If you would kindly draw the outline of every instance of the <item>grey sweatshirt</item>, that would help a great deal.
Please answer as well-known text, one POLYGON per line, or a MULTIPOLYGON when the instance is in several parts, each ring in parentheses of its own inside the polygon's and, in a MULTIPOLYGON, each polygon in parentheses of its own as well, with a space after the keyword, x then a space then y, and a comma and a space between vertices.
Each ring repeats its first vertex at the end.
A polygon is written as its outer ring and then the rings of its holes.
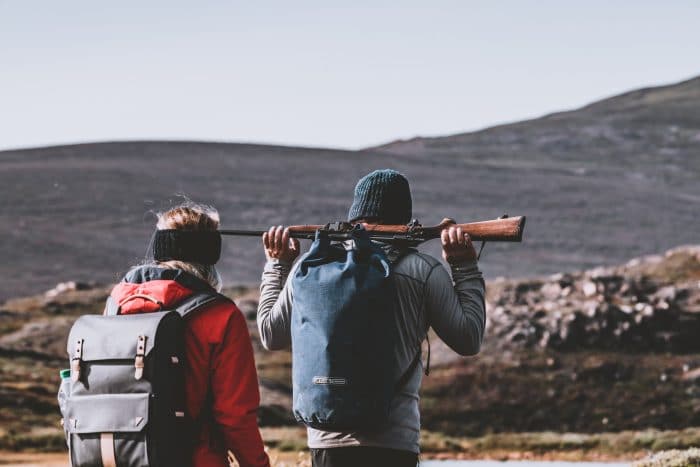
MULTIPOLYGON (((430 327, 452 349, 461 355, 473 355, 479 352, 485 326, 484 281, 475 261, 452 266, 452 279, 439 261, 433 257, 419 252, 411 252, 392 266, 401 313, 397 313, 396 324, 400 332, 400 342, 396 349, 399 366, 395 372, 398 377, 407 371, 430 327)), ((352 446, 371 446, 419 452, 420 419, 419 408, 419 389, 423 374, 422 365, 417 365, 407 383, 393 400, 387 427, 381 431, 344 433, 308 429, 308 444, 310 448, 328 448, 352 446)), ((290 264, 274 260, 266 263, 262 276, 260 300, 257 315, 257 323, 263 345, 269 350, 286 349, 292 344, 290 327, 294 292, 287 277, 295 272, 290 264)), ((392 246, 383 246, 390 258, 396 253, 392 246)))

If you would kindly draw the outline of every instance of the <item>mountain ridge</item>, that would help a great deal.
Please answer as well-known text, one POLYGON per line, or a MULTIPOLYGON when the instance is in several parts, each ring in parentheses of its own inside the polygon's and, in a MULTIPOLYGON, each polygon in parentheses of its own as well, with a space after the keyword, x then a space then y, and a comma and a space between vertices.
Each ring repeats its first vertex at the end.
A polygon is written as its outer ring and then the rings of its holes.
POLYGON ((65 143, 49 144, 37 146, 12 148, 0 150, 0 157, 5 153, 27 152, 51 150, 60 150, 84 147, 84 146, 107 145, 150 144, 176 145, 181 144, 187 145, 218 146, 231 146, 257 148, 284 149, 318 151, 330 151, 352 153, 357 152, 362 150, 356 150, 339 148, 316 146, 297 146, 284 144, 249 142, 206 140, 190 139, 149 139, 113 139, 76 142, 77 143, 65 143))
POLYGON ((700 95, 700 75, 670 84, 666 84, 641 88, 632 90, 602 98, 572 109, 559 111, 550 112, 536 117, 493 125, 470 131, 441 135, 431 136, 422 136, 418 135, 410 138, 393 140, 388 142, 363 148, 363 150, 372 151, 383 151, 395 145, 407 143, 415 143, 421 141, 439 140, 447 138, 454 138, 480 134, 515 126, 553 119, 566 116, 577 112, 595 109, 612 103, 616 103, 622 100, 637 97, 643 97, 651 93, 663 92, 667 90, 674 90, 688 85, 697 87, 698 98, 700 95))

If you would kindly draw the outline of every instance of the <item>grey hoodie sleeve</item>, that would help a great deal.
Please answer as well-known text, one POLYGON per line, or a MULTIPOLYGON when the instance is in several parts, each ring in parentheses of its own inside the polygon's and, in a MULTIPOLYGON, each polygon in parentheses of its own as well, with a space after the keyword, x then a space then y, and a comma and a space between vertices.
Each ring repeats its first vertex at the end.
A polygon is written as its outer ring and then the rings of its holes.
POLYGON ((485 309, 485 288, 483 278, 475 261, 457 265, 452 265, 452 280, 444 267, 440 264, 434 265, 427 279, 425 296, 427 316, 430 324, 440 338, 452 349, 461 355, 474 355, 478 353, 483 339, 486 318, 485 309))
POLYGON ((260 298, 257 313, 257 322, 259 334, 264 347, 269 350, 279 350, 291 346, 291 330, 292 294, 290 281, 286 281, 292 267, 289 263, 273 260, 267 262, 263 271, 260 289, 260 298))

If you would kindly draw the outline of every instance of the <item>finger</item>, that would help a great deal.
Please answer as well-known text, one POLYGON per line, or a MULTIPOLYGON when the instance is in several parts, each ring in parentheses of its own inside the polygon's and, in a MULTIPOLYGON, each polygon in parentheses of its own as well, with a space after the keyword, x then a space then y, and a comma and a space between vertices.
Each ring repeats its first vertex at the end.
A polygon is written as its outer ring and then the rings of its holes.
POLYGON ((277 254, 277 248, 275 243, 275 239, 276 231, 277 230, 276 226, 272 226, 268 232, 268 248, 271 255, 273 255, 273 256, 277 254))
POLYGON ((471 238, 469 234, 468 233, 464 233, 463 236, 465 243, 466 246, 469 247, 473 246, 471 238))
POLYGON ((274 248, 274 240, 276 227, 274 226, 273 226, 269 228, 268 233, 268 248, 270 249, 274 248))
POLYGON ((447 246, 449 242, 449 238, 448 229, 443 229, 441 232, 441 242, 443 246, 447 246))
POLYGON ((454 245, 458 244, 457 232, 455 228, 453 227, 452 226, 449 230, 449 234, 450 242, 453 246, 454 245))
POLYGON ((290 247, 290 233, 288 227, 283 230, 281 241, 281 243, 285 249, 290 247))
POLYGON ((300 249, 300 243, 298 239, 294 238, 292 238, 291 241, 291 248, 294 252, 298 252, 300 249))
POLYGON ((465 236, 464 238, 464 233, 461 227, 457 227, 457 233, 456 231, 457 239, 460 245, 466 245, 465 236))
POLYGON ((285 246, 282 240, 284 230, 282 226, 280 226, 282 225, 278 226, 275 232, 275 239, 274 241, 275 245, 275 249, 280 250, 282 250, 285 246))

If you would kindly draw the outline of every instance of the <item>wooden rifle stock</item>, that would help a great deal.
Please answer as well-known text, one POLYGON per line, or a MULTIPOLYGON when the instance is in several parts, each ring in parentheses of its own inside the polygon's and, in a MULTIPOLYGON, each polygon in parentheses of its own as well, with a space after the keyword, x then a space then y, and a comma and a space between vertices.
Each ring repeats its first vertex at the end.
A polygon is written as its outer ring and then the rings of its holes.
MULTIPOLYGON (((504 217, 499 219, 469 223, 457 224, 450 219, 446 219, 436 226, 424 227, 415 223, 407 225, 392 225, 370 224, 365 227, 373 239, 389 242, 406 242, 418 244, 428 240, 440 237, 442 231, 451 226, 461 227, 463 232, 469 234, 472 240, 477 241, 521 242, 525 224, 525 215, 516 217, 504 217)), ((347 236, 353 225, 346 223, 324 225, 296 225, 288 227, 291 237, 296 238, 313 239, 317 230, 325 229, 332 233, 332 237, 342 240, 343 236, 347 236)), ((220 230, 221 235, 260 236, 266 231, 260 230, 220 230)))
MULTIPOLYGON (((491 241, 518 242, 522 241, 522 237, 525 221, 525 216, 519 217, 507 218, 469 223, 457 224, 450 219, 446 219, 436 226, 430 227, 419 227, 415 230, 417 234, 425 240, 439 238, 443 230, 452 226, 459 227, 475 241, 491 241)), ((410 234, 411 230, 410 226, 367 225, 368 232, 410 234)))

